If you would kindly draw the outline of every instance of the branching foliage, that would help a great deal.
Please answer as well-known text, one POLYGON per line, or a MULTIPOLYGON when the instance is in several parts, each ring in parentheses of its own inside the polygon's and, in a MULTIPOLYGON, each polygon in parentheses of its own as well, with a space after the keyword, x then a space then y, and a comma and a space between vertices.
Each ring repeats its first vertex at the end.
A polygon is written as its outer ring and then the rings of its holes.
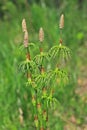
MULTIPOLYGON (((26 60, 20 63, 20 67, 21 71, 27 75, 27 79, 26 86, 29 86, 31 93, 31 101, 32 105, 33 113, 32 113, 35 126, 37 130, 47 130, 48 128, 48 111, 50 107, 50 106, 54 106, 54 105, 57 101, 57 100, 54 95, 54 91, 56 86, 58 87, 59 86, 67 83, 69 79, 68 74, 67 72, 59 68, 58 69, 57 63, 58 65, 58 60, 62 59, 65 61, 66 61, 70 58, 71 54, 69 53, 71 53, 70 49, 63 45, 62 44, 62 40, 60 40, 59 45, 53 46, 48 52, 44 52, 42 51, 42 47, 44 39, 44 33, 43 28, 40 28, 39 34, 40 48, 40 53, 34 56, 34 57, 30 54, 31 46, 33 46, 34 48, 35 44, 33 43, 28 43, 28 34, 27 30, 26 23, 25 19, 23 19, 22 26, 24 34, 24 46, 23 44, 21 48, 22 50, 25 49, 26 51, 26 60), (46 67, 47 64, 50 60, 50 64, 54 58, 55 60, 57 57, 56 67, 53 69, 47 70, 46 67), (55 86, 54 84, 55 82, 55 86)), ((62 15, 60 22, 63 22, 61 23, 60 24, 60 28, 61 30, 64 26, 64 16, 62 15)), ((61 61, 62 63, 62 60, 61 61)))
POLYGON ((65 60, 66 61, 71 57, 70 50, 70 49, 65 46, 64 46, 60 44, 61 45, 54 46, 49 50, 48 55, 49 58, 55 58, 57 55, 58 59, 60 59, 60 58, 65 60))

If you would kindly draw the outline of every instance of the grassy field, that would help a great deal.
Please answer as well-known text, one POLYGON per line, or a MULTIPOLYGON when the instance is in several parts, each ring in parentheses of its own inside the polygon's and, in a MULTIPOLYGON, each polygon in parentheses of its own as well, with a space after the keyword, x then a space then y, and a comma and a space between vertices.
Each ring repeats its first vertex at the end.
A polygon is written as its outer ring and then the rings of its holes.
MULTIPOLYGON (((63 33, 64 45, 68 46, 72 51, 72 60, 68 63, 67 68, 71 76, 70 83, 61 89, 56 88, 55 96, 59 102, 55 107, 56 108, 49 111, 50 118, 49 125, 52 129, 59 130, 63 130, 65 125, 69 130, 82 129, 84 126, 87 130, 87 91, 86 93, 87 87, 87 82, 86 80, 87 76, 86 71, 87 63, 86 58, 87 54, 86 50, 87 46, 87 35, 86 37, 87 31, 87 11, 86 6, 87 2, 84 2, 83 7, 80 11, 75 2, 66 2, 58 9, 47 7, 42 7, 36 4, 30 6, 23 11, 19 11, 19 13, 14 13, 7 17, 6 20, 0 20, 0 76, 0 129, 3 130, 33 130, 33 127, 31 127, 30 114, 30 106, 29 89, 25 87, 25 76, 21 74, 21 73, 18 67, 20 62, 24 57, 23 52, 20 52, 20 45, 23 41, 23 35, 21 27, 21 22, 23 18, 26 18, 27 23, 29 31, 29 41, 35 42, 37 45, 38 39, 38 32, 40 27, 44 27, 45 37, 44 50, 47 51, 50 47, 59 43, 59 38, 60 36, 58 28, 59 24, 58 22, 61 13, 64 13, 65 17, 65 25, 63 33), (24 115, 23 114, 24 119, 24 123, 21 127, 19 119, 19 108, 22 108, 24 115)), ((37 50, 32 50, 35 52, 37 50)))

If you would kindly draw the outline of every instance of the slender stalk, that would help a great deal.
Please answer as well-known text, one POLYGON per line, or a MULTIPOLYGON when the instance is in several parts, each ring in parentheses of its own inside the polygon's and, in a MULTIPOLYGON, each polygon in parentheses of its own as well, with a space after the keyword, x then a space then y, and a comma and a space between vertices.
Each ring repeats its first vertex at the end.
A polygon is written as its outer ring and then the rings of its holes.
POLYGON ((60 46, 62 44, 63 40, 63 33, 61 28, 60 30, 60 42, 59 40, 60 46))
MULTIPOLYGON (((43 109, 43 117, 44 115, 44 114, 47 115, 46 120, 44 120, 42 119, 44 123, 44 129, 46 130, 47 128, 48 116, 48 108, 46 100, 44 98, 44 101, 43 106, 44 104, 43 109), (46 113, 44 113, 44 112, 45 112, 46 113)), ((42 58, 42 63, 39 70, 40 70, 40 73, 43 73, 44 71, 43 63, 43 59, 42 58)), ((40 52, 41 54, 43 50, 41 46, 40 47, 40 52)), ((42 46, 42 43, 41 44, 42 46)), ((43 91, 43 90, 42 89, 42 91, 43 91)))

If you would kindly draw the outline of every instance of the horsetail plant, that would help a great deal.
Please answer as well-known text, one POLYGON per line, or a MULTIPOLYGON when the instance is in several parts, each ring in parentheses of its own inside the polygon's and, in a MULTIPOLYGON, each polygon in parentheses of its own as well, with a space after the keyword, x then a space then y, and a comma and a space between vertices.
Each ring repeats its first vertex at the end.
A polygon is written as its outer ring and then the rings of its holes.
POLYGON ((31 102, 31 106, 33 110, 32 115, 35 127, 36 130, 48 130, 49 114, 49 108, 55 104, 57 100, 54 95, 55 90, 55 86, 58 86, 61 85, 56 82, 57 79, 65 84, 68 80, 68 76, 67 72, 62 69, 61 70, 58 66, 58 61, 64 59, 64 61, 68 60, 70 56, 70 49, 63 45, 62 44, 62 37, 61 32, 64 26, 64 15, 61 15, 59 26, 60 32, 60 40, 58 45, 51 47, 51 48, 48 52, 44 52, 43 50, 44 40, 44 32, 42 27, 40 28, 39 33, 39 53, 33 57, 30 52, 31 48, 30 46, 33 45, 37 46, 33 43, 29 43, 28 36, 29 38, 28 33, 25 19, 23 19, 22 24, 22 28, 24 35, 24 44, 21 46, 25 48, 26 54, 26 58, 22 63, 21 61, 20 67, 23 73, 25 73, 27 76, 26 87, 27 85, 30 89, 31 97, 30 96, 31 102), (51 65, 53 59, 57 60, 54 70, 52 67, 49 71, 47 68, 47 64, 49 61, 51 65), (54 84, 55 82, 55 85, 54 84))

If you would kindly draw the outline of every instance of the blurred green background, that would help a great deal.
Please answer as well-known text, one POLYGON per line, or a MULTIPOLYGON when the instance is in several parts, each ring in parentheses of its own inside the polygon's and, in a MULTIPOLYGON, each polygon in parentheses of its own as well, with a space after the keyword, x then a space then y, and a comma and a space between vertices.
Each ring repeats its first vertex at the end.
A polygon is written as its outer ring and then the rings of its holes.
POLYGON ((59 43, 59 30, 58 28, 60 15, 63 13, 65 17, 65 26, 63 32, 63 38, 64 44, 72 50, 72 58, 68 66, 69 74, 70 72, 71 78, 69 84, 62 89, 55 88, 57 91, 55 95, 60 103, 56 105, 55 110, 51 109, 49 113, 50 117, 49 125, 51 128, 51 130, 55 129, 56 130, 87 130, 87 62, 86 58, 87 54, 87 0, 17 0, 0 0, 0 130, 33 130, 32 124, 30 120, 31 115, 30 114, 30 97, 28 88, 25 87, 25 77, 21 73, 18 68, 18 66, 22 58, 22 54, 19 49, 20 45, 23 41, 23 35, 21 27, 21 23, 23 18, 25 18, 27 23, 29 34, 29 41, 37 43, 38 41, 38 32, 40 27, 43 27, 45 34, 45 42, 43 46, 46 52, 50 47, 59 43), (19 108, 21 108, 23 112, 23 117, 24 121, 23 125, 20 124, 19 115, 19 108))

